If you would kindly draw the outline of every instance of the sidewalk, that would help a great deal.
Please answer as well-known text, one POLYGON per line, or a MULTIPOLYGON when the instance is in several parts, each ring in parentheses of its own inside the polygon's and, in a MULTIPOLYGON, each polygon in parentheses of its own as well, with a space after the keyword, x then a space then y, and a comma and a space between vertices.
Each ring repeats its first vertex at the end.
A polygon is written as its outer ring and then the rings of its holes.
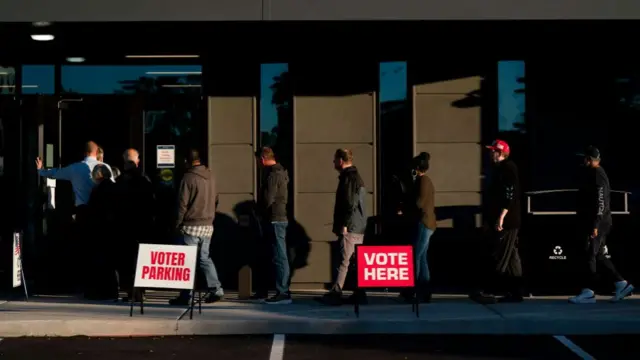
POLYGON ((145 307, 145 315, 139 315, 139 307, 134 308, 134 316, 129 318, 129 304, 81 301, 73 298, 34 297, 28 302, 18 301, 0 302, 0 337, 39 336, 143 336, 249 334, 271 334, 275 333, 298 334, 415 333, 454 334, 591 335, 640 332, 640 297, 632 297, 619 304, 609 304, 604 297, 595 305, 572 305, 567 303, 566 298, 548 297, 531 299, 522 304, 500 304, 485 306, 474 303, 463 297, 443 295, 435 296, 434 303, 420 306, 420 318, 416 318, 409 305, 400 303, 391 295, 371 297, 370 305, 362 306, 360 318, 356 318, 352 306, 332 307, 323 306, 307 296, 297 297, 293 305, 267 305, 232 300, 204 306, 200 315, 195 309, 192 321, 184 308, 169 307, 163 299, 151 300, 145 307))

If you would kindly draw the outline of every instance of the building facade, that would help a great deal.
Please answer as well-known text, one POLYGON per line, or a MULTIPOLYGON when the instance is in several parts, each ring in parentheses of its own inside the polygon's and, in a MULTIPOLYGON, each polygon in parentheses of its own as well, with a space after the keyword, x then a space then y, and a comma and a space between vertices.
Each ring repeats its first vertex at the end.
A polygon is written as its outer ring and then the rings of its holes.
MULTIPOLYGON (((168 219, 173 203, 172 187, 180 177, 180 158, 172 172, 156 168, 157 145, 175 145, 178 151, 192 146, 203 150, 207 163, 217 174, 220 196, 213 255, 226 287, 241 287, 249 281, 241 270, 255 259, 255 241, 248 215, 260 181, 253 153, 262 146, 272 146, 292 175, 290 205, 294 223, 289 237, 295 271, 291 284, 294 289, 322 288, 332 280, 332 213, 337 174, 332 167, 332 155, 338 147, 351 148, 368 190, 369 242, 393 243, 401 240, 394 226, 394 176, 406 176, 408 159, 423 150, 432 153, 431 175, 435 186, 439 229, 430 247, 435 281, 446 287, 464 287, 467 270, 459 263, 472 263, 481 222, 482 188, 489 168, 482 146, 500 136, 511 143, 527 190, 555 189, 570 186, 566 155, 586 143, 595 143, 611 156, 611 173, 622 191, 638 186, 624 172, 625 146, 610 139, 631 139, 630 132, 621 130, 635 119, 635 69, 586 57, 588 44, 607 51, 616 47, 605 40, 590 40, 587 35, 631 25, 607 25, 597 22, 450 22, 296 22, 52 23, 47 29, 55 35, 54 41, 35 42, 28 35, 46 30, 24 23, 0 24, 0 39, 7 49, 0 57, 0 117, 3 205, 11 216, 4 221, 3 238, 14 229, 24 230, 32 263, 47 282, 73 269, 72 263, 58 267, 50 255, 67 253, 65 240, 71 203, 69 184, 57 183, 51 200, 51 189, 37 176, 31 160, 40 155, 50 167, 67 165, 81 158, 82 143, 91 139, 104 146, 106 162, 121 167, 120 153, 129 146, 140 149, 145 172, 151 176, 157 186, 162 212, 168 219)), ((124 20, 78 12, 81 8, 71 5, 73 12, 52 14, 54 20, 124 20)), ((285 18, 276 0, 271 0, 271 18, 285 18)), ((159 232, 149 242, 169 241, 159 232)), ((180 15, 180 20, 195 20, 194 15, 180 15)))

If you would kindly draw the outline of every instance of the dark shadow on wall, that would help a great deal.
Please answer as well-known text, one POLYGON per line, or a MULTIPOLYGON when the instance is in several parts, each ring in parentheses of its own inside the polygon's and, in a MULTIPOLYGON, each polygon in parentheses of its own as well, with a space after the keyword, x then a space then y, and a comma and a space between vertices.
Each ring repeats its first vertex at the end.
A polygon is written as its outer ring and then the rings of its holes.
MULTIPOLYGON (((261 229, 253 213, 255 206, 254 201, 245 201, 235 205, 233 209, 234 217, 224 213, 218 212, 214 224, 214 233, 211 246, 211 256, 216 266, 220 280, 224 288, 230 290, 238 290, 238 277, 240 269, 248 264, 252 270, 252 291, 265 287, 274 291, 275 280, 271 245, 268 240, 261 237, 261 229)), ((287 247, 291 272, 291 276, 299 269, 303 268, 307 265, 309 253, 311 249, 311 240, 302 226, 294 220, 290 218, 287 233, 287 247)))

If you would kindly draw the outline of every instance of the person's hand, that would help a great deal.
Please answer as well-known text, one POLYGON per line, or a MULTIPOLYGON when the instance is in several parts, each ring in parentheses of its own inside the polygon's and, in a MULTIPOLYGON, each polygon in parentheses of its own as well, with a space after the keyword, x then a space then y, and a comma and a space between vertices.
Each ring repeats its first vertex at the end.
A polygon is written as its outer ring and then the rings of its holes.
POLYGON ((592 238, 596 238, 598 235, 598 229, 596 228, 594 228, 591 236, 592 238))
POLYGON ((496 225, 496 229, 497 231, 501 231, 503 230, 503 226, 504 218, 502 217, 500 217, 496 225))
POLYGON ((36 166, 37 170, 41 170, 43 167, 43 162, 41 158, 39 157, 37 157, 35 161, 36 166))

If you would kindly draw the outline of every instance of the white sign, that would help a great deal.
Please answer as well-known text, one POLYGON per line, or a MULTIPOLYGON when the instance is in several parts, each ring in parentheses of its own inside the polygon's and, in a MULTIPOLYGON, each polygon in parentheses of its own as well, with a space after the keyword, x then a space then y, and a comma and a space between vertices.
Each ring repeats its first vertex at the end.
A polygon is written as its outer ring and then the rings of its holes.
POLYGON ((552 260, 566 260, 566 255, 563 255, 563 250, 561 246, 555 246, 552 251, 553 254, 549 256, 549 259, 552 260))
POLYGON ((157 168, 175 168, 175 145, 157 145, 157 168))
POLYGON ((21 238, 20 233, 14 231, 13 238, 13 267, 12 276, 13 288, 18 287, 22 285, 22 270, 21 247, 21 238))
POLYGON ((139 244, 139 248, 134 287, 141 288, 193 289, 195 274, 197 254, 198 246, 176 245, 139 244))

